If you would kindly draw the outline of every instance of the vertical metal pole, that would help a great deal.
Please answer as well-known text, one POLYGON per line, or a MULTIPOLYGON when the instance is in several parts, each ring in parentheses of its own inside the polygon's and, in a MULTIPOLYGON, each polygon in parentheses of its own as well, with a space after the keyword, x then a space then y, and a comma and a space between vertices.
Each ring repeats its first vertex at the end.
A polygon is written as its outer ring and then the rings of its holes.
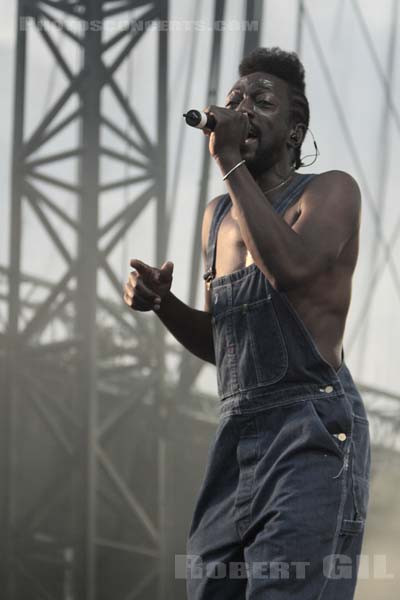
POLYGON ((6 446, 6 473, 4 491, 4 561, 5 599, 13 600, 16 591, 14 530, 16 525, 15 496, 15 478, 17 474, 15 428, 15 414, 18 391, 17 387, 18 379, 18 367, 19 355, 18 344, 20 301, 21 236, 22 232, 22 185, 23 179, 20 171, 24 126, 25 84, 26 58, 26 31, 22 25, 25 14, 24 1, 18 1, 16 44, 16 74, 15 79, 13 141, 11 185, 11 225, 10 248, 9 293, 8 336, 6 379, 3 408, 5 413, 2 422, 1 432, 6 446))
POLYGON ((243 56, 247 56, 254 49, 259 46, 260 35, 260 31, 262 20, 263 9, 266 9, 266 0, 247 0, 246 5, 246 28, 243 49, 243 56), (254 21, 258 23, 257 29, 253 30, 253 25, 254 21))
MULTIPOLYGON (((100 120, 100 99, 102 72, 101 67, 101 49, 102 27, 87 28, 84 39, 84 68, 86 72, 81 97, 83 114, 82 118, 81 137, 83 152, 80 167, 81 196, 80 201, 80 222, 77 281, 77 304, 76 333, 80 340, 77 369, 78 385, 82 414, 81 463, 81 510, 78 515, 77 599, 82 600, 96 600, 95 575, 96 499, 96 478, 97 378, 96 359, 97 355, 96 320, 98 249, 99 140, 100 120)), ((86 22, 95 21, 102 24, 102 3, 95 0, 86 0, 86 22)))
MULTIPOLYGON (((157 95, 158 99, 157 110, 157 130, 158 134, 155 157, 156 163, 156 188, 157 192, 156 203, 156 260, 158 268, 166 259, 166 241, 167 237, 166 226, 167 171, 167 121, 168 109, 167 105, 168 93, 167 87, 168 81, 167 75, 168 55, 168 31, 161 26, 159 34, 158 51, 158 64, 157 95)), ((157 342, 154 349, 157 357, 157 372, 159 381, 162 382, 164 378, 164 340, 165 328, 159 319, 154 319, 155 334, 157 342)), ((159 0, 159 7, 160 11, 159 15, 160 21, 166 23, 168 19, 168 0, 159 0)))
POLYGON ((302 50, 303 34, 304 12, 304 0, 299 0, 298 5, 297 25, 296 34, 296 44, 295 42, 296 54, 301 55, 302 50))
POLYGON ((167 455, 168 449, 168 440, 165 430, 164 432, 160 426, 158 438, 158 484, 159 488, 158 501, 158 519, 160 536, 159 563, 158 600, 166 600, 170 598, 171 587, 168 575, 168 570, 169 560, 172 560, 172 546, 169 534, 170 530, 170 521, 169 516, 172 520, 172 515, 169 515, 168 490, 168 481, 167 483, 168 469, 167 455), (169 548, 171 548, 171 552, 169 553, 169 548))
POLYGON ((160 25, 158 52, 158 87, 157 128, 158 133, 157 146, 157 231, 156 247, 157 261, 162 263, 165 259, 166 245, 166 220, 167 176, 167 136, 168 98, 168 31, 166 27, 165 30, 162 23, 167 24, 168 20, 168 0, 159 0, 159 13, 160 25))
MULTIPOLYGON (((166 477, 167 472, 166 459, 167 446, 169 437, 168 430, 170 411, 164 388, 165 374, 165 329, 160 319, 154 318, 154 350, 156 357, 156 373, 154 390, 159 422, 158 451, 158 523, 160 538, 159 561, 158 599, 162 600, 169 597, 168 586, 168 566, 170 542, 168 532, 167 482, 166 477)), ((157 95, 158 99, 157 112, 157 127, 156 170, 157 174, 156 183, 157 194, 156 219, 156 259, 158 268, 166 260, 167 224, 166 213, 167 191, 167 132, 168 96, 168 27, 164 27, 168 22, 168 0, 158 0, 159 10, 160 27, 158 45, 158 66, 157 95)))

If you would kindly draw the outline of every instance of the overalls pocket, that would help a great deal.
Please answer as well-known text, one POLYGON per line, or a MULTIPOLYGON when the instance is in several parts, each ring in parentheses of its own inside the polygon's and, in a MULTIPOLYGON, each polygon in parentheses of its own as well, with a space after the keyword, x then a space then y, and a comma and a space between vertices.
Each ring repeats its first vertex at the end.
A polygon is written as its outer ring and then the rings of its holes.
POLYGON ((326 393, 325 397, 314 399, 309 399, 308 404, 314 423, 318 441, 322 449, 334 450, 342 458, 345 453, 346 442, 352 434, 352 423, 353 421, 351 407, 344 394, 334 394, 326 393))
POLYGON ((279 323, 271 297, 271 296, 249 304, 243 305, 243 316, 246 320, 247 329, 249 337, 252 357, 254 364, 257 384, 262 385, 275 383, 282 379, 286 373, 288 366, 288 356, 284 340, 279 323))

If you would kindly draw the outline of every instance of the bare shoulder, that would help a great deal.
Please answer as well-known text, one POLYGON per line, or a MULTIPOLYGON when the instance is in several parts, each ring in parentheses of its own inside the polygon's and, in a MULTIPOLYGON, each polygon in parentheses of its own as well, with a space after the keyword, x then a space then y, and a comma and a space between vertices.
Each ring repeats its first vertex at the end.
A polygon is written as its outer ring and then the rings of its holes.
POLYGON ((312 179, 301 201, 301 209, 309 209, 318 208, 318 210, 330 213, 334 216, 347 220, 349 219, 355 223, 359 224, 361 208, 361 194, 359 186, 356 180, 349 173, 339 170, 331 170, 319 174, 318 176, 312 179))
POLYGON ((339 200, 344 198, 352 204, 359 207, 361 203, 361 194, 359 186, 357 182, 352 175, 344 171, 338 170, 332 170, 321 173, 311 181, 309 187, 310 191, 317 194, 321 194, 325 197, 332 199, 336 198, 339 200))
POLYGON ((349 187, 355 189, 359 191, 359 187, 357 182, 353 176, 347 172, 340 170, 331 170, 320 173, 312 181, 313 184, 333 184, 333 185, 349 187))

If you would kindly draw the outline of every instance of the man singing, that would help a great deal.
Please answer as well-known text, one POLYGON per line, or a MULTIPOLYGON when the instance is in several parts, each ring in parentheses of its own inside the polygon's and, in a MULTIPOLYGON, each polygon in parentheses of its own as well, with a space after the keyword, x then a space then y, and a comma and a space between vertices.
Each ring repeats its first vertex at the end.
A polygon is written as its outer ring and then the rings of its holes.
POLYGON ((212 200, 205 209, 202 233, 202 247, 205 264, 205 311, 189 308, 170 292, 173 264, 168 260, 159 270, 134 259, 123 300, 136 311, 153 310, 179 342, 197 356, 216 365, 220 410, 220 421, 210 451, 189 534, 187 587, 189 600, 320 600, 352 600, 354 593, 368 504, 370 469, 369 427, 364 405, 345 362, 342 341, 351 295, 352 276, 357 262, 360 221, 360 190, 350 174, 334 170, 318 174, 301 174, 301 147, 309 125, 309 107, 305 92, 304 69, 296 54, 273 48, 258 48, 240 62, 239 78, 228 93, 225 107, 211 106, 204 111, 215 117, 216 126, 209 134, 209 149, 220 170, 228 192, 212 200))

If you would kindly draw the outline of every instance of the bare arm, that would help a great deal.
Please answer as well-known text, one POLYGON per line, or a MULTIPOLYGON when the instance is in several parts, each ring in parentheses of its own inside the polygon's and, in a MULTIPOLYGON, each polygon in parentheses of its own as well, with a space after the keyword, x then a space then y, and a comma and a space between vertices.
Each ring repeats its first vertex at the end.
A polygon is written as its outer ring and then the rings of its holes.
MULTIPOLYGON (((331 171, 320 174, 308 186, 301 201, 298 218, 292 227, 279 215, 265 198, 264 194, 247 168, 245 164, 232 172, 226 180, 227 188, 234 206, 242 238, 257 265, 277 289, 284 290, 300 287, 331 267, 349 240, 357 233, 360 223, 360 191, 356 182, 350 175, 341 171, 331 171)), ((247 119, 242 112, 213 106, 212 113, 217 119, 217 126, 210 136, 210 151, 224 175, 241 161, 240 143, 247 130, 247 119)))
POLYGON ((160 308, 156 313, 167 328, 176 339, 189 351, 203 360, 215 364, 214 348, 213 344, 211 318, 211 314, 207 312, 194 309, 185 304, 180 300, 170 291, 162 300, 160 308))
MULTIPOLYGON (((154 310, 163 323, 175 338, 191 353, 208 362, 215 364, 215 359, 210 304, 210 293, 205 285, 205 311, 193 309, 181 301, 170 291, 172 280, 173 263, 168 261, 162 265, 161 269, 150 266, 137 259, 132 259, 130 263, 135 270, 131 273, 124 289, 124 302, 134 310, 145 311, 154 310)), ((219 196, 208 204, 204 213, 202 229, 202 251, 204 266, 206 263, 206 255, 209 232, 213 213, 219 196)))
POLYGON ((330 267, 335 261, 346 244, 358 230, 360 221, 360 194, 358 186, 351 176, 343 172, 335 171, 324 173, 311 182, 301 202, 299 217, 292 228, 273 210, 272 205, 265 201, 263 195, 247 169, 237 169, 229 179, 227 186, 238 214, 239 225, 245 244, 254 258, 255 262, 277 289, 286 290, 301 286, 330 267))

